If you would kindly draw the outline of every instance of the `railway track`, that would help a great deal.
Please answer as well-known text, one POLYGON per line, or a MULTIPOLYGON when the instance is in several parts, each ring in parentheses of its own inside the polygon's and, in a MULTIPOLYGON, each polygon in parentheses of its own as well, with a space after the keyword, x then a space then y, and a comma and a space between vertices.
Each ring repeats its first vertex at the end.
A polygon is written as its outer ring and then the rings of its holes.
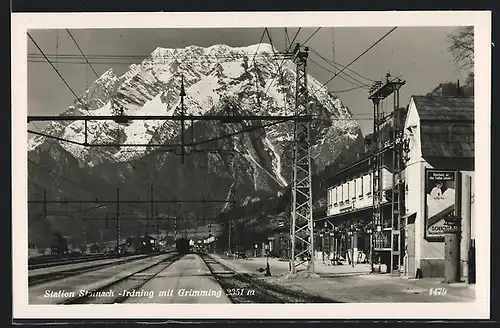
POLYGON ((317 296, 302 293, 274 285, 250 276, 246 274, 242 274, 237 272, 206 254, 199 254, 207 266, 211 273, 226 293, 227 297, 234 303, 336 303, 333 300, 317 296))
POLYGON ((46 261, 39 261, 39 263, 28 263, 28 270, 32 270, 69 264, 73 264, 108 259, 116 257, 116 254, 98 254, 100 255, 81 256, 77 257, 61 258, 59 259, 55 258, 49 259, 46 261))
POLYGON ((41 264, 46 263, 55 262, 74 259, 92 257, 97 256, 101 256, 106 255, 103 253, 98 253, 94 254, 90 254, 72 255, 47 255, 36 257, 32 257, 28 259, 28 264, 31 265, 41 264))
MULTIPOLYGON (((124 258, 119 260, 100 263, 83 267, 74 267, 66 269, 38 274, 34 274, 28 277, 28 286, 33 286, 48 282, 62 279, 101 269, 108 267, 145 259, 145 258, 157 256, 157 254, 153 255, 147 255, 124 258)), ((68 264, 74 264, 72 263, 65 263, 68 264)))
POLYGON ((147 283, 169 267, 173 263, 183 256, 182 254, 176 254, 168 258, 165 258, 152 264, 124 276, 116 280, 87 292, 83 295, 78 295, 72 298, 63 301, 59 304, 111 304, 122 303, 127 300, 131 296, 130 292, 139 290, 147 283))

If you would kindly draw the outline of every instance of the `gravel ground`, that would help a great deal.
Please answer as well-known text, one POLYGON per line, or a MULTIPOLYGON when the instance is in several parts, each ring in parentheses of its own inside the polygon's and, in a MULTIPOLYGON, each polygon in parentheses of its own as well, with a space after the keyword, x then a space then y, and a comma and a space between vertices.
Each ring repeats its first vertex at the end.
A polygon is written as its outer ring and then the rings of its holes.
POLYGON ((357 303, 368 302, 378 303, 385 302, 474 302, 474 291, 464 286, 451 286, 439 283, 439 281, 433 279, 425 280, 411 280, 395 277, 376 275, 364 275, 362 276, 353 276, 329 278, 315 278, 310 279, 304 278, 286 279, 283 277, 263 277, 259 279, 267 281, 266 282, 294 290, 331 299, 338 302, 353 302, 357 303), (434 295, 430 294, 431 288, 446 288, 446 295, 434 295))
MULTIPOLYGON (((223 258, 224 263, 239 272, 243 271, 260 281, 291 290, 330 299, 334 302, 376 303, 385 302, 473 302, 475 297, 473 288, 468 288, 465 284, 449 285, 440 283, 441 279, 428 278, 416 280, 382 274, 364 274, 338 272, 338 274, 325 275, 315 278, 302 278, 286 279, 288 269, 286 264, 273 261, 271 265, 272 277, 266 277, 257 271, 258 267, 263 267, 264 259, 232 260, 223 258), (431 295, 431 288, 446 288, 446 295, 431 295)), ((348 267, 328 268, 329 270, 347 271, 348 267)))

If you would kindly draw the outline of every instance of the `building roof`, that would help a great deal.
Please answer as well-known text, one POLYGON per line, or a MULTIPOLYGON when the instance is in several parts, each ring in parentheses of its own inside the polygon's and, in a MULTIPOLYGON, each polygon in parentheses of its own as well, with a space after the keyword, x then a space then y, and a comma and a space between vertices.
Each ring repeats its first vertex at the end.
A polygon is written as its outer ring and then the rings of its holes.
MULTIPOLYGON (((323 187, 328 187, 343 180, 346 177, 357 174, 361 172, 366 172, 370 171, 370 160, 372 157, 372 151, 373 133, 365 135, 365 151, 358 154, 357 160, 349 163, 330 176, 321 181, 323 187)), ((379 140, 385 141, 386 143, 390 143, 390 132, 394 125, 395 117, 394 113, 399 113, 399 122, 404 122, 405 119, 408 112, 408 107, 399 107, 399 108, 385 116, 385 123, 380 126, 380 135, 378 136, 379 140)), ((380 151, 386 154, 392 151, 393 147, 390 144, 380 151)), ((388 161, 392 163, 392 159, 388 161)), ((385 159, 383 163, 387 163, 385 159)))
POLYGON ((474 99, 470 97, 417 96, 412 96, 420 118, 421 149, 423 158, 474 158, 474 99))
MULTIPOLYGON (((359 155, 359 160, 356 161, 340 169, 332 175, 325 179, 320 182, 323 188, 328 188, 360 173, 368 173, 372 169, 370 161, 372 157, 372 152, 366 152, 359 155)), ((381 165, 390 171, 392 170, 389 166, 390 162, 392 162, 392 145, 390 145, 381 150, 384 157, 384 165, 381 165)))
POLYGON ((422 121, 474 121, 474 97, 457 97, 435 96, 413 96, 414 103, 418 111, 421 122, 422 121))

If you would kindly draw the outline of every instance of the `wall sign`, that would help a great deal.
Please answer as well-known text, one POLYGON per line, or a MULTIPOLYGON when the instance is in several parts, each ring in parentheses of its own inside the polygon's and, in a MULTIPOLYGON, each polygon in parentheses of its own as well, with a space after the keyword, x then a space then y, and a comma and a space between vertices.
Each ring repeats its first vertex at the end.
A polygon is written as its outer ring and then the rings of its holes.
POLYGON ((444 241, 444 234, 447 227, 444 219, 451 215, 460 215, 457 212, 457 206, 459 198, 459 190, 457 190, 459 173, 457 171, 451 170, 425 169, 425 192, 424 199, 425 203, 424 224, 425 238, 430 241, 444 241))
POLYGON ((350 211, 354 209, 354 202, 351 202, 347 203, 347 202, 339 206, 339 210, 341 213, 350 211))

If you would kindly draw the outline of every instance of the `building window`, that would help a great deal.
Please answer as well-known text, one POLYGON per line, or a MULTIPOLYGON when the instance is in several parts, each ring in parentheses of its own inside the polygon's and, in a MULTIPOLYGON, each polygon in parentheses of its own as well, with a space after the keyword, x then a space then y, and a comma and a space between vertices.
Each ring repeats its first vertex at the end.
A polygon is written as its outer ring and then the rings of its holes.
POLYGON ((357 180, 359 179, 356 179, 352 180, 352 189, 353 187, 352 200, 354 201, 356 200, 357 190, 357 180))
POLYGON ((344 186, 342 183, 339 187, 341 190, 340 200, 339 204, 342 205, 344 202, 344 186))
POLYGON ((335 187, 334 190, 334 205, 335 207, 338 206, 338 187, 335 187))
POLYGON ((371 172, 368 176, 368 184, 366 190, 367 188, 366 193, 366 195, 370 197, 372 193, 371 191, 372 191, 371 189, 373 177, 372 173, 371 172))
POLYGON ((345 202, 348 203, 350 202, 349 194, 350 194, 349 186, 349 182, 348 180, 345 184, 346 192, 346 197, 345 202))
POLYGON ((359 195, 359 199, 363 199, 364 194, 363 189, 364 191, 364 176, 361 176, 359 180, 360 182, 359 190, 360 188, 359 195))

